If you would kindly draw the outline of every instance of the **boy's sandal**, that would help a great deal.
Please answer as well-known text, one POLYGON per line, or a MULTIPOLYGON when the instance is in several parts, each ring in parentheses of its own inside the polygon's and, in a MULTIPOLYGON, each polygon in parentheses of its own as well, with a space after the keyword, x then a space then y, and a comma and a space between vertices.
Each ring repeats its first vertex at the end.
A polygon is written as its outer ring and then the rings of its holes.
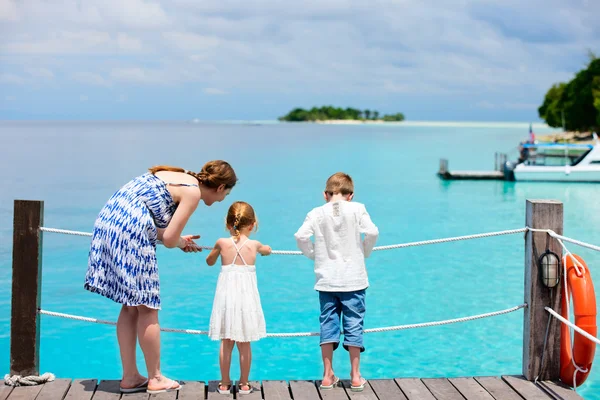
POLYGON ((339 382, 339 378, 336 376, 335 375, 333 381, 331 385, 324 385, 321 383, 319 387, 322 390, 328 390, 332 389, 337 386, 339 382))
POLYGON ((217 387, 217 391, 220 393, 218 394, 231 394, 232 383, 230 382, 225 383, 221 382, 220 381, 217 387), (221 387, 226 387, 226 389, 221 389, 221 387))
POLYGON ((253 392, 253 388, 248 382, 244 383, 243 382, 239 382, 238 385, 238 393, 244 395, 249 394, 253 392), (248 390, 244 390, 241 388, 245 386, 249 388, 248 390))
POLYGON ((354 392, 362 392, 364 389, 365 385, 367 382, 367 380, 365 378, 361 377, 361 384, 357 386, 355 386, 351 385, 351 391, 354 392))
POLYGON ((174 380, 171 380, 171 383, 168 387, 161 389, 154 390, 148 389, 145 391, 150 394, 155 394, 169 392, 177 391, 181 389, 181 386, 179 382, 174 380))

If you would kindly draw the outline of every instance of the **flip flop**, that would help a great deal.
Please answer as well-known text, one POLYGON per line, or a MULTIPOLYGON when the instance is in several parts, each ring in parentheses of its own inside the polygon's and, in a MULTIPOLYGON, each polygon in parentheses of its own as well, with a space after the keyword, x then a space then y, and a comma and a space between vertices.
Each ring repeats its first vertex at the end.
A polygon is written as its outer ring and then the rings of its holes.
POLYGON ((153 394, 177 391, 181 389, 181 386, 178 381, 172 380, 171 384, 167 388, 155 390, 149 390, 151 389, 146 390, 148 394, 153 394))
POLYGON ((324 385, 320 384, 319 388, 322 390, 328 390, 332 389, 337 386, 339 382, 339 378, 336 376, 334 376, 334 379, 332 384, 330 385, 324 385))
POLYGON ((355 386, 351 385, 351 391, 354 392, 362 392, 364 389, 365 383, 366 385, 367 381, 365 378, 361 377, 361 383, 359 386, 355 386))
POLYGON ((120 387, 120 392, 123 393, 134 393, 143 392, 147 390, 148 382, 147 378, 144 382, 132 388, 124 388, 120 387))
POLYGON ((231 382, 224 384, 223 382, 219 382, 217 389, 218 393, 224 395, 231 394, 231 390, 232 386, 231 382), (228 388, 225 390, 223 390, 219 387, 224 386, 228 388))
POLYGON ((244 383, 240 382, 239 384, 238 382, 238 394, 245 395, 249 394, 253 392, 253 388, 248 382, 244 383), (244 390, 240 389, 244 386, 247 386, 251 389, 247 390, 244 390))

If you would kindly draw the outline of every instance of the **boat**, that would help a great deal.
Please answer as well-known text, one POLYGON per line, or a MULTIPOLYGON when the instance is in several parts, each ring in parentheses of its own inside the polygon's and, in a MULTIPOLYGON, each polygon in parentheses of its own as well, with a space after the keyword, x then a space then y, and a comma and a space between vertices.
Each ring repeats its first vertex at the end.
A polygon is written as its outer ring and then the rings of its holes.
POLYGON ((504 166, 504 175, 506 180, 525 181, 557 181, 580 182, 600 182, 600 141, 594 132, 594 144, 526 143, 521 145, 521 156, 517 162, 506 162, 504 166))

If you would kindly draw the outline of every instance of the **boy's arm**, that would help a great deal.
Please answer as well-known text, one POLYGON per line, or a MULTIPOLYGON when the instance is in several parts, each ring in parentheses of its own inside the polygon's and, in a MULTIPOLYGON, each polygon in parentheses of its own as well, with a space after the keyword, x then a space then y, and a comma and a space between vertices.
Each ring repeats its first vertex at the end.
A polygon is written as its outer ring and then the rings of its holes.
POLYGON ((263 256, 267 256, 270 255, 272 251, 271 247, 267 245, 265 245, 261 244, 263 243, 257 242, 257 252, 263 256))
POLYGON ((372 222, 368 213, 365 207, 363 207, 361 216, 359 222, 360 228, 360 232, 365 235, 363 246, 365 258, 369 257, 378 238, 379 232, 377 226, 372 222))
POLYGON ((310 238, 314 233, 311 220, 308 214, 303 224, 298 231, 294 235, 297 242, 297 246, 302 252, 305 256, 313 260, 315 259, 314 250, 314 245, 310 238))
POLYGON ((221 248, 220 244, 218 240, 215 244, 214 248, 211 251, 207 257, 206 260, 207 265, 212 266, 216 263, 220 254, 221 248))

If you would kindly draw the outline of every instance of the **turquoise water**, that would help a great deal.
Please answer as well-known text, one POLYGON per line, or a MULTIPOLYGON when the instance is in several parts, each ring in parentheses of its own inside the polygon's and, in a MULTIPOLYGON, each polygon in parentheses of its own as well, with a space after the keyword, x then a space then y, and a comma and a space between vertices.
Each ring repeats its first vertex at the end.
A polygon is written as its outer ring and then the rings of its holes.
MULTIPOLYGON (((201 234, 206 246, 225 235, 223 221, 230 202, 243 199, 254 206, 261 223, 257 238, 275 249, 296 249, 293 235, 310 209, 321 204, 325 178, 340 169, 353 175, 356 185, 356 201, 364 202, 381 233, 378 245, 382 245, 524 227, 526 199, 551 198, 565 202, 565 234, 597 245, 600 219, 600 185, 586 184, 484 182, 442 182, 435 176, 441 156, 449 158, 451 169, 493 169, 494 151, 510 151, 527 136, 527 124, 355 126, 156 123, 0 123, 0 167, 3 172, 0 205, 0 371, 8 371, 12 224, 12 203, 15 198, 45 200, 45 226, 91 231, 97 213, 113 191, 154 164, 170 164, 198 170, 206 160, 221 158, 232 162, 241 180, 227 201, 209 208, 200 206, 185 232, 201 234)), ((523 303, 523 235, 517 235, 374 253, 367 263, 371 285, 367 292, 367 328, 452 318, 503 309, 523 303)), ((518 374, 521 370, 522 316, 522 312, 450 326, 366 335, 362 369, 366 378, 518 374)), ((119 378, 121 372, 114 327, 42 317, 41 369, 65 377, 119 378)), ((269 332, 318 331, 318 297, 313 290, 314 276, 310 261, 299 256, 272 256, 258 260, 258 282, 269 332)), ((44 234, 43 309, 112 320, 117 318, 119 306, 83 289, 89 238, 44 234)), ((189 254, 161 248, 159 252, 163 306, 161 322, 164 327, 207 329, 219 269, 205 266, 204 254, 189 254)), ((318 338, 265 339, 253 345, 254 358, 251 379, 319 379, 321 368, 318 338)), ((218 343, 201 336, 166 333, 162 335, 163 371, 172 378, 210 380, 219 378, 218 343)), ((580 392, 588 399, 600 399, 600 370, 597 366, 580 392)), ((585 258, 599 283, 598 253, 569 246, 585 258)), ((348 355, 341 349, 336 352, 334 362, 339 375, 348 376, 348 355)), ((233 377, 239 374, 234 362, 233 377)))

